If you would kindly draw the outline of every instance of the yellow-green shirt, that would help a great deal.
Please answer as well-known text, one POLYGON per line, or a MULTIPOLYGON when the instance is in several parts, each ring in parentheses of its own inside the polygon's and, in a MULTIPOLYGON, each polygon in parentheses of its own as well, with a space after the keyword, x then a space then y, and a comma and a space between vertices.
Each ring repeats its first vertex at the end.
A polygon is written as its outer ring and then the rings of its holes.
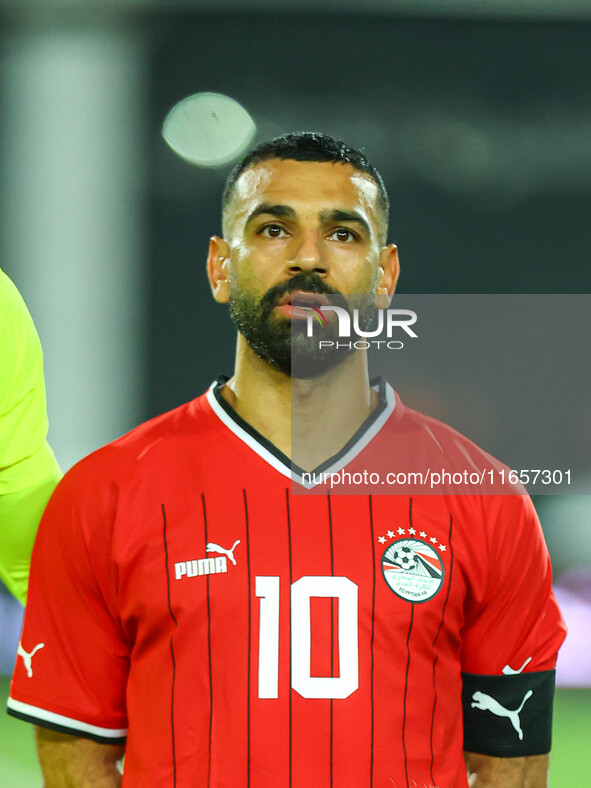
POLYGON ((33 321, 21 296, 12 281, 0 269, 0 578, 21 602, 25 602, 31 552, 38 524, 48 499, 61 476, 60 468, 46 439, 48 429, 41 345, 33 321))

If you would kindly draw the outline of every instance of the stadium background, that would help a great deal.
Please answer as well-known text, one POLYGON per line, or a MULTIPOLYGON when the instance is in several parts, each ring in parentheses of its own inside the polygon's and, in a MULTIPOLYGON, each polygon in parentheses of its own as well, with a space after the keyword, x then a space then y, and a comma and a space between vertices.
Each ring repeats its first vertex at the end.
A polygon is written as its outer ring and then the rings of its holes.
MULTIPOLYGON (((399 289, 403 293, 590 293, 591 100, 591 3, 517 0, 387 0, 283 3, 281 12, 270 2, 117 0, 0 0, 0 191, 1 265, 20 287, 38 326, 45 353, 52 444, 64 470, 85 454, 135 425, 200 393, 218 373, 232 369, 234 333, 228 317, 211 300, 203 272, 208 236, 220 231, 219 200, 227 168, 194 168, 177 158, 160 137, 162 121, 175 102, 194 92, 216 91, 238 100, 257 123, 257 141, 294 129, 320 129, 364 148, 383 174, 392 200, 391 236, 399 245, 404 266, 399 289)), ((537 499, 571 633, 559 669, 552 788, 584 785, 591 763, 586 744, 591 737, 591 496, 537 499)), ((28 726, 0 716, 0 776, 3 784, 27 787, 41 785, 28 726)), ((0 668, 8 674, 18 639, 20 610, 5 593, 0 594, 0 668)))

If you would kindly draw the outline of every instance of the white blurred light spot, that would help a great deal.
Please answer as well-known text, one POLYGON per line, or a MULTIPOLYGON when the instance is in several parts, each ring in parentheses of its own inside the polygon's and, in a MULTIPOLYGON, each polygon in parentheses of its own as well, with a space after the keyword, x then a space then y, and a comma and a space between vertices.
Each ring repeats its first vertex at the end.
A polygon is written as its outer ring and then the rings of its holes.
POLYGON ((162 133, 165 140, 175 153, 188 162, 203 167, 218 167, 229 163, 240 156, 248 147, 256 132, 256 125, 247 111, 235 100, 222 94, 210 92, 205 92, 189 96, 177 103, 168 114, 163 125, 162 133))

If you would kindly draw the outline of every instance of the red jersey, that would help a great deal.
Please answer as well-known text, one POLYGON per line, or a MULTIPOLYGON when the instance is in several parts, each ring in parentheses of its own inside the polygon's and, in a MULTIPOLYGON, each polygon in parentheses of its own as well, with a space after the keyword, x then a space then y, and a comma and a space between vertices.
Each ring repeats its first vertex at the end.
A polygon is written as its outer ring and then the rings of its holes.
MULTIPOLYGON (((487 740, 536 751, 537 720, 547 714, 557 651, 565 632, 552 591, 548 555, 531 500, 523 495, 292 495, 290 462, 240 418, 221 396, 219 384, 199 398, 141 426, 83 460, 65 476, 46 509, 35 547, 25 622, 8 704, 11 715, 103 742, 126 741, 124 786, 344 788, 408 786, 466 787, 463 714, 473 714, 472 730, 484 724, 487 740)), ((432 440, 434 421, 407 409, 388 386, 382 386, 380 404, 347 451, 347 461, 358 463, 376 440, 394 445, 399 432, 419 423, 425 441, 432 440)))

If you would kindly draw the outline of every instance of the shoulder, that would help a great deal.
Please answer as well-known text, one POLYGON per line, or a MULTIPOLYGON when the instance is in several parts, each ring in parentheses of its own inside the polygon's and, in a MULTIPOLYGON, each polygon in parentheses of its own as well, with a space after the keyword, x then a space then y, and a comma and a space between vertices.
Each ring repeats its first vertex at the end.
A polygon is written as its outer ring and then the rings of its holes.
POLYGON ((3 358, 7 354, 17 358, 28 351, 37 351, 39 344, 37 333, 33 321, 25 303, 18 289, 7 275, 0 268, 0 351, 3 358))
POLYGON ((398 429, 426 450, 430 451, 434 457, 440 455, 451 460, 459 461, 468 467, 472 465, 479 468, 489 467, 506 468, 504 464, 472 440, 447 423, 413 409, 404 404, 397 395, 396 410, 400 409, 399 414, 399 425, 398 429))
POLYGON ((0 305, 2 309, 2 316, 5 315, 6 310, 17 311, 27 311, 23 300, 16 286, 4 271, 0 268, 0 305))
POLYGON ((519 519, 529 521, 537 527, 537 519, 534 507, 525 487, 514 476, 507 465, 461 432, 440 420, 419 412, 405 405, 396 394, 395 416, 386 444, 396 448, 396 467, 408 471, 421 471, 423 490, 430 494, 440 492, 454 502, 454 508, 473 517, 480 515, 490 524, 519 519))
POLYGON ((33 333, 36 337, 36 332, 34 328, 33 322, 27 307, 19 291, 16 286, 8 276, 0 269, 0 332, 13 331, 17 330, 26 334, 33 333))
POLYGON ((163 453, 167 455, 182 454, 183 447, 192 445, 206 428, 210 413, 205 402, 205 394, 197 398, 142 423, 120 437, 89 454, 70 469, 64 478, 62 485, 80 484, 97 487, 107 484, 122 485, 131 478, 143 473, 155 462, 162 462, 163 453))
POLYGON ((33 409, 36 417, 39 409, 42 413, 41 420, 45 432, 45 407, 43 373, 43 360, 41 346, 32 318, 18 290, 5 273, 0 270, 0 411, 4 414, 16 413, 15 408, 30 392, 35 392, 37 408, 33 409))
POLYGON ((201 416, 198 399, 192 401, 139 425, 123 436, 101 447, 82 459, 67 471, 55 490, 44 513, 39 531, 43 543, 51 547, 57 540, 72 555, 76 549, 83 552, 89 549, 102 555, 110 542, 121 510, 134 511, 136 516, 141 517, 140 511, 146 511, 146 502, 160 489, 186 470, 185 454, 187 445, 194 444, 200 430, 201 416))
POLYGON ((460 494, 486 497, 512 495, 527 497, 525 487, 514 479, 508 466, 470 438, 442 421, 419 412, 405 405, 396 394, 396 401, 391 438, 396 441, 398 457, 407 464, 409 470, 428 470, 429 479, 439 479, 438 488, 441 493, 460 494))

